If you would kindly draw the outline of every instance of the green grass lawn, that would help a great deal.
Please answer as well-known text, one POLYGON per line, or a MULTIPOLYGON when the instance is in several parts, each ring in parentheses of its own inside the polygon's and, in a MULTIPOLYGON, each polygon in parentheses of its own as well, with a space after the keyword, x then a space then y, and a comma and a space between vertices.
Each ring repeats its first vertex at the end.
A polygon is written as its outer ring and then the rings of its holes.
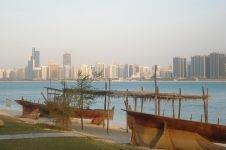
POLYGON ((44 132, 51 132, 51 130, 45 130, 48 129, 55 129, 55 127, 53 127, 41 124, 33 125, 25 123, 17 119, 8 117, 6 116, 1 116, 0 114, 0 119, 4 121, 4 127, 0 127, 0 135, 7 134, 18 134, 27 133, 44 132))
POLYGON ((0 149, 3 150, 130 150, 135 149, 130 146, 125 145, 113 144, 94 140, 90 138, 67 137, 62 137, 64 138, 42 138, 32 139, 12 140, 0 140, 0 149))

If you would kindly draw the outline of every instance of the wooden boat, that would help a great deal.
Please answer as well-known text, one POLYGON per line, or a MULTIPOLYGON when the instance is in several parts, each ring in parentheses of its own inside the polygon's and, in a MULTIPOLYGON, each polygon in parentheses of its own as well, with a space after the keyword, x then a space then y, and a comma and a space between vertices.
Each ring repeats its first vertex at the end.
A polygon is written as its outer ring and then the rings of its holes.
POLYGON ((211 142, 217 142, 226 143, 226 126, 199 122, 184 120, 154 115, 137 112, 125 110, 127 113, 127 117, 128 125, 132 132, 131 143, 140 146, 147 146, 152 148, 161 149, 183 149, 187 150, 198 149, 226 149, 226 148, 214 144, 211 142))
MULTIPOLYGON (((45 104, 41 104, 27 101, 23 99, 19 100, 15 100, 18 104, 22 105, 23 109, 23 113, 22 116, 26 118, 37 119, 40 117, 49 116, 49 113, 47 109, 45 104)), ((87 119, 92 119, 91 123, 99 125, 102 122, 106 119, 108 118, 108 111, 103 109, 83 109, 83 117, 87 119)), ((76 118, 80 118, 81 116, 81 110, 75 108, 73 117, 76 118)), ((114 112, 114 107, 110 110, 109 111, 109 119, 112 120, 113 120, 114 112)))
POLYGON ((37 119, 40 117, 43 117, 48 115, 49 113, 46 109, 45 105, 43 104, 35 103, 27 101, 23 99, 19 100, 15 100, 17 103, 21 105, 23 109, 22 116, 26 118, 37 119))
MULTIPOLYGON (((92 119, 91 123, 99 125, 106 119, 108 118, 108 112, 109 114, 109 119, 112 120, 113 120, 114 112, 114 107, 112 107, 112 109, 108 111, 103 109, 83 109, 83 117, 86 119, 92 119)), ((75 109, 74 112, 74 117, 76 118, 80 118, 82 113, 81 109, 75 109)))

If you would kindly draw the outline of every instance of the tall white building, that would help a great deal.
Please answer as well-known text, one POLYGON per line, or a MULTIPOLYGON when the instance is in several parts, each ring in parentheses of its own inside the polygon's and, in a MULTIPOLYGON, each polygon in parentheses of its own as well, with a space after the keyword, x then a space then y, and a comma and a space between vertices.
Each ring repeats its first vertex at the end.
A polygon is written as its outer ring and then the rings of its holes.
POLYGON ((118 79, 119 77, 119 65, 117 64, 111 64, 110 67, 110 78, 113 79, 118 79))
POLYGON ((134 66, 133 64, 133 71, 132 78, 136 79, 140 79, 140 67, 139 66, 135 64, 134 66))
POLYGON ((97 63, 95 66, 95 72, 98 77, 103 79, 104 77, 105 79, 105 64, 103 63, 97 63))
POLYGON ((49 80, 49 77, 48 79, 49 75, 48 72, 49 74, 48 67, 49 66, 42 66, 41 69, 42 74, 41 72, 42 80, 49 80))
POLYGON ((33 80, 42 80, 42 71, 41 67, 35 67, 33 70, 33 80))
POLYGON ((79 71, 81 71, 81 74, 85 76, 90 76, 88 77, 93 78, 93 75, 92 66, 83 64, 82 66, 81 64, 81 68, 80 66, 79 71))
POLYGON ((140 70, 139 68, 140 72, 140 78, 143 79, 150 79, 151 78, 151 74, 150 67, 146 66, 140 66, 140 70))

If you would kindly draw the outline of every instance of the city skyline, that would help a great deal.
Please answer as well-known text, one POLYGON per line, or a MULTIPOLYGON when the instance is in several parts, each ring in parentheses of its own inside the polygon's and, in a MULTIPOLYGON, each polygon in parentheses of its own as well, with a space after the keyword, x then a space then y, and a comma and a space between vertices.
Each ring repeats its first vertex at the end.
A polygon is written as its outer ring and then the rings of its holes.
POLYGON ((157 73, 156 71, 157 78, 165 80, 185 80, 208 79, 226 79, 226 53, 220 53, 214 52, 204 55, 194 55, 188 59, 181 57, 176 56, 172 58, 172 64, 166 66, 162 66, 158 64, 154 64, 150 66, 146 65, 134 64, 125 63, 127 64, 118 63, 114 63, 108 64, 101 62, 97 62, 94 64, 83 64, 77 67, 71 64, 72 58, 70 53, 66 52, 62 55, 63 61, 59 63, 53 61, 49 61, 48 64, 40 64, 40 52, 34 47, 32 47, 31 55, 28 60, 26 67, 17 69, 10 69, 8 70, 0 68, 0 80, 30 80, 28 81, 37 80, 60 80, 65 79, 69 80, 78 78, 77 77, 79 71, 84 75, 86 75, 95 80, 99 80, 106 79, 110 78, 116 80, 151 80, 154 74, 155 66, 157 66, 157 73))
POLYGON ((221 18, 226 18, 225 1, 219 0, 214 1, 208 0, 194 1, 196 0, 184 1, 173 0, 169 2, 163 1, 146 0, 142 1, 129 0, 115 1, 104 1, 100 0, 96 2, 90 0, 78 1, 67 1, 63 2, 50 0, 31 1, 25 0, 21 1, 9 0, 11 1, 2 0, 0 3, 0 53, 1 51, 0 59, 1 61, 0 68, 24 67, 27 64, 23 61, 28 58, 28 53, 32 45, 42 52, 41 57, 41 61, 46 65, 48 60, 54 60, 61 63, 61 57, 64 52, 70 52, 74 58, 72 64, 77 65, 86 63, 93 64, 96 62, 104 62, 109 64, 113 62, 143 64, 151 65, 158 64, 165 66, 171 63, 171 58, 175 56, 184 56, 188 58, 196 54, 201 55, 215 51, 222 53, 226 50, 226 28, 226 20, 221 18), (11 55, 16 53, 16 57, 11 55))
MULTIPOLYGON (((43 61, 43 51, 41 51, 36 47, 32 47, 28 52, 27 56, 28 56, 26 60, 29 60, 30 58, 33 54, 33 51, 32 54, 29 54, 29 53, 35 49, 38 53, 39 51, 39 59, 38 66, 42 65, 46 65, 51 62, 53 62, 61 66, 64 66, 64 55, 70 54, 70 65, 68 66, 73 66, 78 67, 82 65, 94 65, 98 63, 104 63, 105 65, 116 64, 130 64, 145 65, 151 67, 155 65, 166 66, 173 66, 173 62, 172 58, 176 57, 183 58, 187 59, 188 61, 186 62, 191 62, 190 58, 194 57, 195 56, 207 56, 211 53, 213 53, 226 54, 226 51, 221 51, 214 49, 209 52, 200 54, 200 53, 189 56, 181 55, 174 55, 167 60, 169 63, 170 64, 165 64, 157 63, 149 64, 151 63, 146 64, 137 62, 138 63, 132 63, 120 61, 106 61, 108 62, 100 61, 93 61, 93 63, 88 63, 89 61, 86 59, 84 60, 87 60, 82 63, 72 63, 76 61, 76 57, 73 57, 73 54, 68 51, 61 51, 61 55, 56 57, 58 57, 58 59, 48 59, 47 57, 45 61, 43 61)), ((5 69, 19 68, 23 68, 26 67, 27 63, 27 61, 24 61, 23 65, 18 65, 20 66, 14 65, 10 67, 0 67, 0 68, 5 69)))
MULTIPOLYGON (((126 63, 132 64, 136 64, 152 66, 153 65, 158 64, 162 66, 165 66, 172 65, 172 61, 171 58, 174 57, 183 57, 187 59, 188 59, 193 56, 197 55, 204 56, 208 54, 209 53, 215 52, 220 53, 225 53, 226 49, 225 50, 211 49, 206 51, 208 52, 197 53, 199 54, 188 55, 186 56, 182 54, 183 55, 178 55, 170 57, 166 57, 168 58, 163 60, 168 62, 166 63, 162 63, 164 62, 160 61, 164 59, 160 59, 157 61, 152 63, 152 61, 151 61, 148 63, 141 63, 144 61, 136 61, 138 60, 132 61, 128 61, 128 62, 121 60, 109 60, 103 61, 95 59, 94 59, 91 61, 85 57, 80 59, 86 60, 87 61, 77 62, 76 61, 76 56, 74 57, 73 53, 69 50, 61 50, 59 54, 55 54, 51 56, 53 57, 47 58, 44 54, 43 56, 43 52, 45 53, 45 51, 41 51, 41 50, 36 47, 35 47, 37 50, 42 52, 42 54, 40 54, 41 60, 40 58, 40 63, 43 64, 48 64, 50 61, 55 62, 61 65, 63 61, 62 55, 66 53, 70 53, 72 58, 71 63, 71 65, 75 66, 79 66, 83 64, 88 64, 103 63, 110 64, 115 63, 128 64, 126 63), (44 55, 44 59, 43 57, 44 55), (160 63, 157 63, 158 62, 160 63)), ((24 62, 21 64, 17 64, 9 63, 6 66, 2 64, 0 64, 0 68, 8 69, 15 68, 24 68, 22 67, 26 66, 26 62, 22 61, 24 62)), ((27 54, 25 59, 29 59, 31 55, 27 54)), ((7 59, 7 61, 8 61, 10 62, 11 61, 7 59)), ((29 53, 30 49, 29 51, 26 51, 29 53)), ((154 56, 153 57, 154 59, 154 56)))

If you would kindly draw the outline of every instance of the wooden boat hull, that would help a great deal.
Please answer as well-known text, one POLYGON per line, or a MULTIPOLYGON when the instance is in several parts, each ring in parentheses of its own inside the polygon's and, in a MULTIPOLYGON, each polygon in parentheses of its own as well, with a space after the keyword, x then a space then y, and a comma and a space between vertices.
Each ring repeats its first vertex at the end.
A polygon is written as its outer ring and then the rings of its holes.
POLYGON ((14 100, 23 107, 22 111, 23 110, 22 114, 23 112, 22 116, 26 118, 37 119, 41 116, 41 117, 46 116, 50 113, 46 110, 46 109, 44 104, 40 104, 27 101, 23 100, 14 100))
MULTIPOLYGON (((114 112, 114 107, 110 110, 109 111, 109 118, 108 116, 108 111, 103 109, 83 109, 83 117, 86 119, 92 119, 91 123, 99 125, 106 119, 108 118, 111 120, 113 120, 114 112)), ((81 109, 75 109, 74 112, 74 117, 76 118, 80 118, 82 114, 82 113, 81 109)))
MULTIPOLYGON (((49 116, 49 113, 44 104, 40 104, 31 102, 24 100, 15 100, 18 104, 22 105, 23 109, 23 115, 21 116, 28 118, 34 119, 38 119, 40 115, 42 117, 45 116, 49 116)), ((103 109, 83 109, 83 113, 83 117, 87 119, 92 119, 92 123, 97 124, 99 125, 101 122, 108 118, 108 111, 103 109)), ((80 109, 76 109, 75 108, 73 117, 76 118, 80 118, 82 113, 82 112, 80 109)), ((109 111, 109 119, 112 120, 113 120, 114 112, 114 107, 110 110, 109 111)))
MULTIPOLYGON (((84 109, 83 112, 83 117, 87 119, 95 118, 100 117, 100 116, 105 118, 106 120, 108 115, 108 114, 107 110, 101 109, 84 109)), ((74 112, 74 117, 76 118, 80 118, 82 113, 81 109, 75 109, 74 112)), ((114 112, 114 107, 110 110, 109 111, 109 119, 112 120, 113 120, 114 112)))
POLYGON ((212 142, 218 142, 225 143, 226 141, 226 126, 220 125, 210 124, 192 121, 177 119, 166 117, 153 115, 130 111, 127 111, 127 115, 128 123, 129 128, 132 129, 133 133, 131 140, 133 144, 134 143, 138 145, 142 145, 142 142, 137 142, 136 138, 135 140, 136 135, 134 134, 140 134, 140 138, 146 134, 145 130, 154 129, 159 131, 155 131, 156 133, 162 131, 165 125, 166 127, 167 125, 167 130, 171 133, 177 131, 177 133, 180 132, 186 133, 186 134, 190 133, 191 136, 196 137, 200 136, 199 139, 202 137, 212 142), (138 132, 135 130, 138 130, 138 126, 144 130, 138 132))

